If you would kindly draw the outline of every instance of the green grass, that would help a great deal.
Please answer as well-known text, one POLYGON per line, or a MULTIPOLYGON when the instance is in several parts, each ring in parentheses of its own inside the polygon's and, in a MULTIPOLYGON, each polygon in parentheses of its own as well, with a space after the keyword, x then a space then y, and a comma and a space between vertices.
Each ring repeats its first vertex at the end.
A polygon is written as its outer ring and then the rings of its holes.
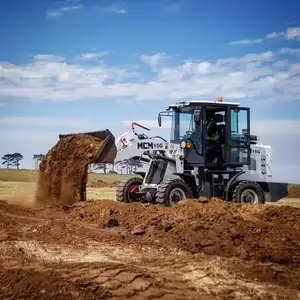
MULTIPOLYGON (((29 204, 33 203, 38 173, 34 170, 30 170, 0 169, 0 200, 7 200, 12 203, 18 203, 20 204, 25 203, 29 204)), ((115 200, 115 194, 116 188, 112 187, 98 188, 93 188, 87 187, 87 196, 88 200, 115 200)), ((88 183, 96 182, 100 180, 106 182, 110 182, 119 181, 123 179, 133 175, 109 174, 89 174, 88 183)))
MULTIPOLYGON (((35 170, 28 170, 4 169, 0 169, 0 181, 13 182, 36 182, 37 180, 38 172, 35 170)), ((102 180, 106 182, 110 182, 119 181, 127 177, 132 175, 110 174, 103 174, 96 173, 92 174, 89 174, 89 183, 97 181, 102 180)))
MULTIPOLYGON (((34 198, 36 187, 36 182, 16 182, 0 181, 0 200, 7 200, 12 203, 25 203, 30 204, 34 202, 34 198)), ((87 187, 87 200, 115 200, 115 196, 116 188, 114 187, 97 188, 93 188, 87 187)))
POLYGON ((17 182, 36 182, 37 178, 37 171, 33 170, 24 170, 6 169, 0 169, 0 181, 17 182))

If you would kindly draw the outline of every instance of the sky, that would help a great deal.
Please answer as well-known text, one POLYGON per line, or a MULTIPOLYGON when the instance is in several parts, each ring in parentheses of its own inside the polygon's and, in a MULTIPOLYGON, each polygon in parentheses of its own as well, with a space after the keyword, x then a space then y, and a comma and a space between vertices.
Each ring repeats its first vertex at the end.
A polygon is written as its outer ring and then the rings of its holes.
POLYGON ((264 144, 272 145, 273 151, 273 180, 300 184, 300 161, 298 151, 300 144, 300 2, 296 0, 276 1, 238 0, 153 0, 149 1, 131 0, 124 1, 106 0, 0 0, 0 155, 15 152, 21 152, 25 157, 21 162, 21 168, 34 168, 33 154, 46 153, 57 141, 60 133, 110 129, 115 136, 127 130, 130 122, 135 121, 150 126, 152 135, 169 136, 169 128, 157 128, 157 114, 165 109, 168 104, 184 100, 197 99, 215 100, 219 96, 223 96, 224 101, 234 101, 251 108, 251 132, 260 136, 264 144))

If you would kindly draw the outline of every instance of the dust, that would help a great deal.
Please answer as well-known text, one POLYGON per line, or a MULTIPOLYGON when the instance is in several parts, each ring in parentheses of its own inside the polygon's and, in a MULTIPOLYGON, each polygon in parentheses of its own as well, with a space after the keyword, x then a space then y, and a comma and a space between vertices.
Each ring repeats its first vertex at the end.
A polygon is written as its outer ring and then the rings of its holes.
POLYGON ((52 205, 63 204, 72 204, 79 201, 86 201, 86 187, 88 176, 88 165, 96 162, 95 158, 98 153, 98 149, 102 147, 103 140, 87 134, 74 134, 70 135, 62 136, 55 146, 50 150, 40 163, 38 180, 35 201, 37 205, 43 205, 48 204, 52 205))

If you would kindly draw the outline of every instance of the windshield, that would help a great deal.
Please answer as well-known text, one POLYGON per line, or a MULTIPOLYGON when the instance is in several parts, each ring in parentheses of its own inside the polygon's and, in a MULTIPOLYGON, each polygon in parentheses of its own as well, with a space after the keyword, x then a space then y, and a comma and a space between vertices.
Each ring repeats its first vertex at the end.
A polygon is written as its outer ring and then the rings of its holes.
POLYGON ((193 132, 195 128, 194 125, 194 115, 193 111, 188 111, 190 112, 176 112, 173 114, 172 121, 171 140, 181 140, 184 136, 189 135, 193 132))

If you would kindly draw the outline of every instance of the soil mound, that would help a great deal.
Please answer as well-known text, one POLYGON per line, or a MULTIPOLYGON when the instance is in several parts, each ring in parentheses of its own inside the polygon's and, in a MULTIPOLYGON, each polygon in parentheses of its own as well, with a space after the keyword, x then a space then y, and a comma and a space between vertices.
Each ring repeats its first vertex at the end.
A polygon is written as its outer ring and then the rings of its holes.
POLYGON ((137 243, 141 245, 156 245, 160 247, 183 250, 194 254, 203 253, 228 257, 238 257, 244 259, 300 266, 300 209, 292 208, 257 206, 245 206, 229 203, 219 200, 212 200, 202 199, 202 203, 196 200, 186 200, 179 206, 175 208, 160 207, 147 204, 125 204, 106 201, 82 208, 77 207, 69 214, 82 222, 94 223, 97 227, 109 230, 119 230, 120 234, 114 237, 126 243, 137 243))
POLYGON ((286 197, 291 198, 300 198, 300 185, 292 185, 290 186, 289 187, 288 196, 286 197))
POLYGON ((72 204, 78 201, 86 201, 86 187, 88 176, 88 165, 95 162, 94 160, 97 153, 103 142, 101 139, 85 134, 64 135, 51 150, 47 154, 40 163, 38 183, 36 194, 36 204, 49 204, 53 205, 60 204, 72 204))
POLYGON ((84 281, 75 283, 69 280, 66 280, 60 273, 54 270, 37 270, 33 268, 21 269, 22 268, 8 270, 1 267, 0 269, 1 299, 8 299, 12 297, 15 299, 55 299, 59 300, 72 299, 106 299, 111 295, 108 291, 99 287, 93 289, 92 287, 86 287, 84 281))

